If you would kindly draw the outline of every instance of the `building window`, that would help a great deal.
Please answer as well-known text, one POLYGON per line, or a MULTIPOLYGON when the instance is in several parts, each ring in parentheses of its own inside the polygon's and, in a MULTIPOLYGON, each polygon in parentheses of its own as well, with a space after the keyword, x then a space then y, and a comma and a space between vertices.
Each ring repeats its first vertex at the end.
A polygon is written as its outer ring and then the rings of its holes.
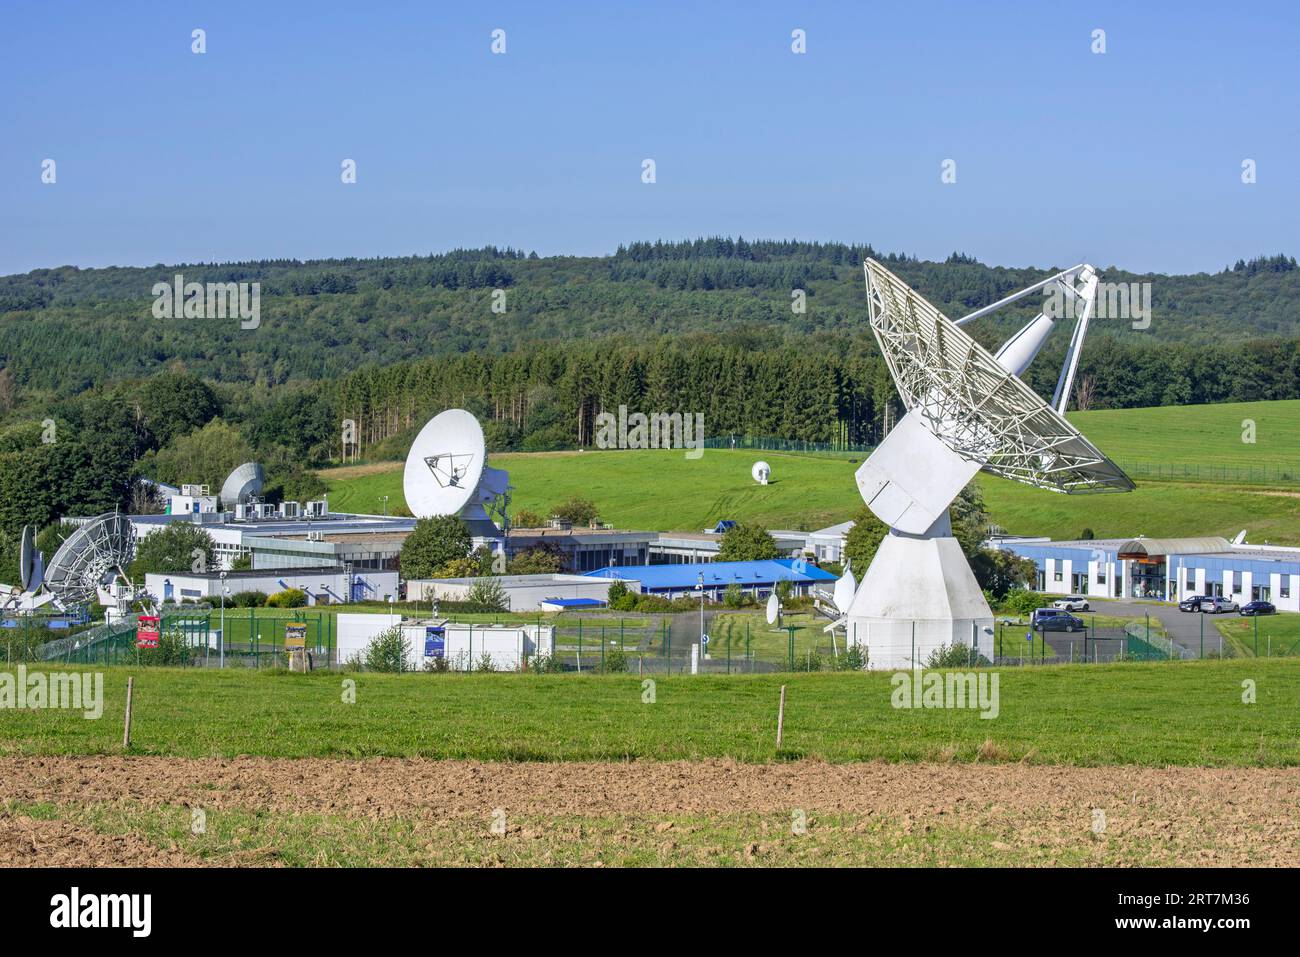
POLYGON ((1231 589, 1233 594, 1240 594, 1242 590, 1242 576, 1240 572, 1234 572, 1232 574, 1232 585, 1231 589))
POLYGON ((1104 568, 1098 568, 1096 575, 1096 583, 1103 586, 1106 582, 1106 572, 1104 568))
POLYGON ((1291 597, 1290 582, 1289 576, 1282 576, 1279 585, 1279 594, 1281 598, 1287 599, 1291 597))
POLYGON ((1063 582, 1063 572, 1059 569, 1054 571, 1054 582, 1063 582))

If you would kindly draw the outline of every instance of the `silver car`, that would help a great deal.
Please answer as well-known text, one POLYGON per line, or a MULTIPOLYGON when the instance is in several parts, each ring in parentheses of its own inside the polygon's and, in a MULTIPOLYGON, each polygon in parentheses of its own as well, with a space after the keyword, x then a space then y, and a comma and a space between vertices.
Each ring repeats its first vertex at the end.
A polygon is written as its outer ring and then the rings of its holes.
POLYGON ((1234 612, 1239 611, 1239 604, 1235 601, 1229 598, 1217 597, 1208 597, 1202 599, 1200 603, 1200 611, 1207 613, 1214 614, 1226 612, 1234 612))
POLYGON ((1067 596, 1067 597, 1053 601, 1053 607, 1059 609, 1067 611, 1086 611, 1090 610, 1089 601, 1083 596, 1067 596))

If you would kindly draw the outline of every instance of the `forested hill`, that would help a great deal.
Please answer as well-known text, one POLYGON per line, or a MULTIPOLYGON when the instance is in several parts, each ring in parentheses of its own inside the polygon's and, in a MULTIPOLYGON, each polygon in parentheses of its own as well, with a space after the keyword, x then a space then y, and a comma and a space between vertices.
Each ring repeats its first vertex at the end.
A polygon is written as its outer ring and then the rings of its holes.
MULTIPOLYGON (((48 401, 101 383, 149 377, 170 363, 214 382, 272 385, 334 377, 365 365, 468 352, 506 353, 537 344, 611 338, 644 343, 689 333, 737 336, 775 346, 788 341, 823 349, 867 335, 861 260, 878 256, 954 317, 1041 278, 1048 270, 989 267, 960 254, 938 263, 846 244, 710 239, 679 243, 635 243, 605 257, 542 257, 510 249, 461 250, 429 257, 161 265, 147 268, 49 269, 0 278, 0 364, 27 400, 48 401), (155 319, 151 311, 154 283, 172 281, 179 272, 189 282, 261 282, 261 327, 243 330, 234 319, 155 319), (806 312, 791 310, 794 289, 807 290, 806 312), (504 313, 493 313, 493 290, 504 290, 504 313)), ((1215 274, 1142 275, 1106 267, 1102 278, 1115 282, 1151 282, 1152 323, 1145 331, 1119 320, 1097 322, 1094 333, 1139 345, 1240 343, 1248 338, 1291 339, 1300 336, 1300 273, 1293 258, 1277 256, 1240 262, 1215 274)), ((1042 300, 1031 296, 1021 311, 974 331, 988 343, 994 342, 1042 300)))

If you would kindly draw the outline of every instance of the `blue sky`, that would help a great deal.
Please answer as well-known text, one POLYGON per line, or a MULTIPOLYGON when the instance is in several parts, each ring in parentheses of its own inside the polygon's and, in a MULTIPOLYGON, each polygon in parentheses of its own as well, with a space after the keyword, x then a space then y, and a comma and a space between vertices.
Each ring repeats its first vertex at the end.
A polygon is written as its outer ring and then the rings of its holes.
POLYGON ((1216 270, 1238 258, 1281 251, 1299 255, 1300 96, 1296 84, 1300 12, 1285 3, 676 3, 264 3, 29 3, 0 11, 0 274, 47 266, 419 254, 490 243, 553 253, 602 254, 632 240, 710 235, 857 241, 937 259, 959 249, 994 264, 1042 266, 1080 261, 1160 272, 1216 270), (791 30, 806 30, 807 54, 791 53, 791 30), (357 183, 339 182, 343 159, 357 161, 357 183), (194 28, 207 30, 207 53, 190 52, 194 28), (1242 160, 1256 160, 1258 182, 1241 183, 1242 160), (939 181, 943 160, 956 160, 957 183, 939 181), (1091 32, 1106 30, 1106 54, 1091 53, 1091 32), (506 30, 506 54, 489 50, 495 28, 506 30), (56 161, 57 183, 41 183, 41 163, 56 161), (645 158, 656 160, 657 183, 640 181, 645 158))

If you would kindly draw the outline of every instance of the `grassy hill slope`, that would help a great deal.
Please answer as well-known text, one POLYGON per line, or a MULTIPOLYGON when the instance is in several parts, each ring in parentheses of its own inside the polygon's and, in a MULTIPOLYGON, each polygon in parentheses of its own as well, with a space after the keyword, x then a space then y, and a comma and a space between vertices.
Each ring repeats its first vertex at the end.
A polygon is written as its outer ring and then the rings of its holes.
MULTIPOLYGON (((986 476, 979 477, 993 519, 1013 533, 1069 538, 1090 527, 1097 536, 1218 534, 1230 537, 1243 528, 1250 529, 1252 541, 1300 544, 1300 484, 1280 476, 1300 477, 1300 400, 1082 413, 1070 416, 1094 442, 1123 464, 1133 463, 1138 490, 1128 494, 1065 496, 986 476), (1143 478, 1158 466, 1167 469, 1176 462, 1179 480, 1143 478), (1243 419, 1255 423, 1255 443, 1243 443, 1243 419)), ((492 464, 510 470, 516 506, 545 514, 549 507, 576 495, 589 498, 600 507, 602 518, 620 527, 654 530, 699 530, 724 517, 757 521, 774 528, 816 528, 850 518, 860 505, 853 477, 860 455, 831 456, 709 449, 696 461, 675 450, 601 451, 495 455, 492 464), (772 465, 775 482, 763 488, 752 483, 748 469, 760 456, 772 465)), ((396 462, 326 470, 321 473, 329 484, 332 509, 379 512, 381 495, 390 495, 390 508, 400 512, 402 465, 396 462)))

